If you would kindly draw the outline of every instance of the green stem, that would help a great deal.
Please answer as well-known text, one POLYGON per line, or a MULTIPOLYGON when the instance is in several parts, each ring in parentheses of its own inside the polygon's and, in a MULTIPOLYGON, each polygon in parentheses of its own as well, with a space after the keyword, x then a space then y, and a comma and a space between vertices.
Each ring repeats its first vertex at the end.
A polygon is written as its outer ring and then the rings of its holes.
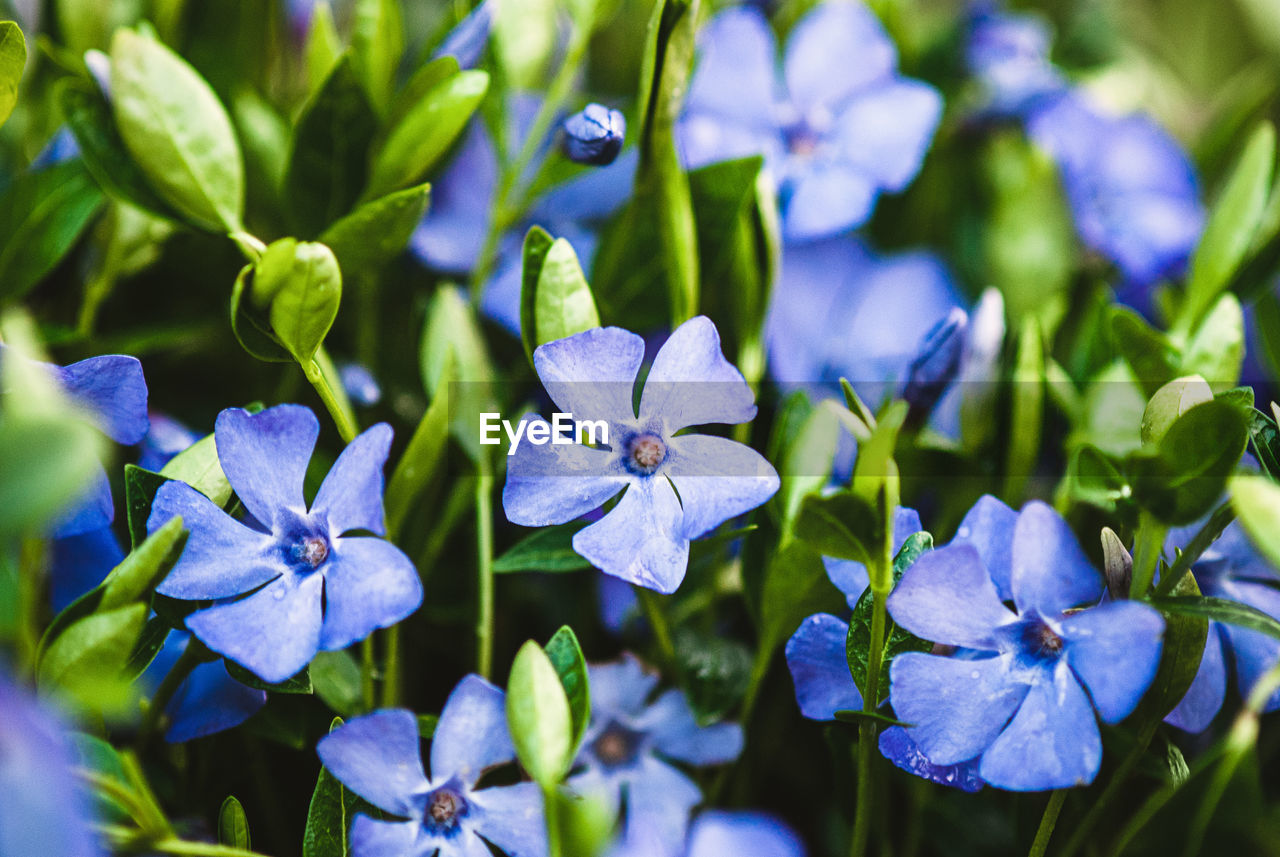
POLYGON ((93 336, 100 307, 105 300, 110 294, 115 284, 115 278, 104 272, 100 272, 86 281, 83 299, 78 314, 76 331, 79 337, 87 339, 93 336))
POLYGON ((1089 839, 1095 827, 1109 809, 1114 806, 1116 798, 1145 753, 1160 723, 1153 720, 1146 724, 1138 736, 1134 746, 1116 769, 1104 790, 1092 803, 1089 810, 1073 830, 1059 857, 1070 857, 1082 848, 1089 839))
POLYGON ((142 830, 144 834, 153 837, 170 836, 172 832, 166 819, 161 817, 157 820, 153 815, 149 806, 122 783, 115 779, 86 768, 76 768, 76 775, 98 793, 118 805, 142 830))
POLYGON ((1047 805, 1042 816, 1035 838, 1028 853, 1028 857, 1042 857, 1046 852, 1059 815, 1067 795, 1067 789, 1057 789, 1051 794, 1047 805))
POLYGON ((489 229, 473 271, 471 292, 473 305, 479 305, 495 262, 499 243, 512 218, 512 212, 518 212, 523 206, 523 191, 519 181, 541 149, 546 136, 569 94, 588 47, 594 21, 587 19, 574 29, 562 64, 547 90, 547 94, 533 121, 517 155, 502 173, 490 212, 489 229))
POLYGON ((385 649, 381 705, 385 708, 394 708, 399 706, 400 699, 401 673, 400 658, 401 652, 399 623, 388 628, 384 633, 385 649))
POLYGON ((164 710, 180 686, 202 660, 205 650, 204 646, 192 638, 179 658, 162 681, 149 703, 140 728, 137 742, 138 748, 145 748, 157 729, 164 710))
POLYGON ((561 857, 563 852, 558 793, 555 786, 543 787, 544 814, 548 844, 547 853, 548 857, 561 857))
POLYGON ((635 586, 634 588, 645 615, 652 629, 661 655, 666 665, 673 668, 676 662, 675 657, 675 650, 669 622, 656 593, 643 587, 635 586))
POLYGON ((1179 582, 1194 563, 1236 517, 1234 507, 1227 501, 1217 508, 1209 519, 1177 557, 1166 574, 1161 579, 1155 591, 1158 596, 1170 595, 1179 582))
POLYGON ((361 653, 362 701, 366 711, 372 711, 376 706, 377 697, 376 688, 376 655, 373 634, 361 641, 361 653))
POLYGON ((482 677, 489 678, 492 669, 494 606, 493 533, 492 493, 493 479, 486 459, 482 458, 480 467, 481 471, 476 480, 475 506, 478 562, 477 567, 477 618, 476 623, 477 671, 482 677))
POLYGON ((358 434, 354 419, 343 406, 326 374, 322 369, 317 358, 302 366, 306 377, 318 394, 334 422, 344 443, 351 443, 358 434))
MULTIPOLYGON (((875 791, 872 781, 874 774, 872 763, 876 751, 877 725, 873 720, 868 719, 859 725, 858 757, 857 762, 857 790, 854 825, 850 849, 850 857, 861 857, 866 853, 872 812, 872 802, 875 791)), ((877 708, 879 680, 886 628, 886 600, 888 593, 872 589, 872 613, 863 709, 865 713, 874 714, 877 708)))
MULTIPOLYGON (((1138 599, 1144 596, 1151 587, 1168 528, 1146 512, 1141 512, 1139 522, 1139 526, 1135 539, 1134 562, 1129 594, 1131 599, 1138 599)), ((1182 577, 1169 574, 1167 578, 1176 582, 1182 577)))
POLYGON ((17 627, 17 639, 21 662, 29 667, 32 674, 36 671, 40 642, 38 631, 38 616, 41 605, 40 583, 45 577, 46 545, 42 540, 27 538, 20 543, 17 573, 18 600, 17 627))

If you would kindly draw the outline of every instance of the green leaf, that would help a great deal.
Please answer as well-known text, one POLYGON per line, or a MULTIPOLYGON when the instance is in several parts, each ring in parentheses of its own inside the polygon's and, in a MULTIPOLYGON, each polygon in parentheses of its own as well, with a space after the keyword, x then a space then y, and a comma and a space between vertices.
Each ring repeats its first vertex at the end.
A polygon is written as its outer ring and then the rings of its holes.
MULTIPOLYGON (((350 857, 350 830, 355 815, 360 813, 380 820, 381 814, 374 807, 346 788, 326 768, 322 768, 310 803, 305 828, 302 850, 303 857, 350 857)), ((342 718, 335 718, 330 728, 330 732, 342 725, 342 718)))
POLYGON ((534 225, 527 232, 523 243, 522 254, 522 276, 520 314, 520 327, 522 343, 528 360, 533 366, 533 352, 541 342, 536 338, 535 331, 536 321, 535 308, 538 291, 537 287, 543 265, 555 239, 541 227, 534 225))
POLYGON ((246 814, 238 799, 233 796, 228 796, 224 801, 220 809, 218 821, 218 840, 220 844, 237 848, 248 850, 252 848, 250 833, 246 814))
POLYGON ((309 670, 306 666, 298 673, 282 682, 274 683, 264 681, 255 674, 237 663, 229 659, 225 661, 228 673, 239 682, 253 688, 283 694, 304 695, 313 694, 313 686, 309 670))
POLYGON ((304 49, 305 60, 310 93, 317 91, 338 61, 343 52, 342 42, 337 30, 330 4, 327 0, 322 0, 311 5, 311 21, 304 49))
POLYGON ((72 160, 40 170, 23 174, 14 179, 0 199, 0 303, 5 303, 21 297, 42 280, 73 248, 102 204, 104 197, 80 160, 72 160))
POLYGON ((331 248, 344 275, 350 277, 356 274, 375 273, 403 252, 418 224, 427 211, 430 199, 430 184, 421 184, 368 202, 329 226, 320 236, 320 241, 331 248))
POLYGON ((147 604, 135 603, 109 612, 95 613, 76 622, 54 640, 40 661, 38 668, 38 682, 43 689, 58 691, 79 705, 94 710, 120 710, 127 702, 127 686, 122 677, 136 643, 143 631, 149 609, 147 604))
POLYGON ((1111 322, 1111 336, 1113 343, 1130 367, 1145 395, 1149 397, 1160 387, 1178 375, 1178 354, 1165 335, 1149 326, 1141 316, 1126 307, 1114 307, 1111 322))
POLYGON ((827 496, 811 495, 804 498, 797 516, 794 531, 796 538, 807 542, 823 555, 866 563, 872 562, 875 546, 880 541, 879 530, 881 525, 874 507, 861 496, 849 491, 841 491, 827 496))
MULTIPOLYGON (((1156 676, 1131 717, 1138 723, 1162 720, 1183 699, 1199 671, 1208 632, 1208 623, 1204 617, 1182 614, 1175 611, 1165 611, 1165 629, 1160 662, 1156 676)), ((1173 596, 1197 598, 1201 594, 1193 574, 1186 572, 1173 591, 1173 596)))
POLYGON ((567 572, 584 570, 592 567, 590 562, 573 551, 572 538, 584 525, 575 521, 570 523, 540 528, 519 542, 495 560, 493 566, 494 573, 541 572, 567 572))
MULTIPOLYGON (((218 460, 214 434, 208 434, 166 463, 159 474, 165 477, 184 482, 199 491, 220 507, 225 506, 232 494, 231 486, 218 460)), ((250 413, 256 413, 261 407, 249 407, 250 413)))
POLYGON ((176 562, 185 544, 187 532, 180 517, 174 517, 148 537, 128 554, 123 561, 110 571, 100 586, 103 590, 101 602, 97 610, 101 612, 124 606, 133 601, 147 600, 152 590, 164 577, 176 562))
POLYGON ((268 317, 274 335, 301 365, 309 364, 322 344, 338 313, 342 292, 342 275, 333 252, 324 244, 285 238, 272 243, 256 264, 250 296, 259 308, 269 305, 268 317))
POLYGON ((1070 459, 1065 477, 1066 490, 1073 500, 1092 505, 1113 512, 1117 503, 1130 495, 1131 489, 1124 476, 1110 457, 1093 445, 1085 444, 1076 450, 1070 459))
POLYGON ((0 126, 8 119, 17 103, 19 85, 24 71, 27 54, 25 39, 19 26, 13 21, 0 22, 0 126))
POLYGON ((786 446, 781 456, 784 465, 780 468, 781 484, 777 497, 784 531, 794 527, 804 497, 821 490, 828 482, 834 461, 839 434, 839 424, 834 412, 830 408, 818 407, 811 410, 799 425, 799 430, 786 446))
POLYGON ((431 714, 419 714, 417 717, 417 725, 420 738, 425 739, 429 739, 433 737, 439 723, 439 716, 431 714))
POLYGON ((834 712, 834 719, 839 722, 860 725, 869 722, 876 724, 882 727, 895 726, 910 728, 913 724, 907 723, 877 711, 870 712, 857 709, 843 709, 834 712))
POLYGON ((415 501, 433 482, 443 456, 449 433, 449 398, 445 390, 454 376, 453 356, 450 351, 443 368, 440 391, 433 397, 429 406, 417 426, 387 483, 385 501, 387 532, 394 539, 415 501))
POLYGON ((524 288, 529 289, 532 280, 532 293, 522 290, 522 335, 531 356, 537 346, 598 327, 600 322, 593 296, 572 246, 563 238, 556 239, 548 246, 544 246, 545 232, 535 227, 526 235, 524 263, 524 288), (526 337, 524 325, 526 307, 532 310, 530 331, 526 337))
POLYGON ((336 713, 345 717, 359 712, 363 706, 361 668, 349 652, 343 650, 318 652, 311 662, 308 669, 315 694, 336 713))
POLYGON ((1225 402, 1210 401, 1191 408, 1174 422, 1156 448, 1140 450, 1129 457, 1129 473, 1136 501, 1167 525, 1182 525, 1190 523, 1211 509, 1224 490, 1227 479, 1243 454, 1247 433, 1246 419, 1239 409, 1225 402))
POLYGON ((229 307, 232 332, 245 351, 256 359, 266 362, 277 362, 294 363, 296 358, 276 339, 265 309, 255 307, 251 296, 255 274, 255 265, 249 264, 241 269, 233 286, 229 307))
POLYGON ((124 679, 129 682, 134 682, 145 672, 159 653, 172 629, 169 620, 159 615, 154 615, 149 618, 124 668, 124 679))
POLYGON ((1165 613, 1211 620, 1258 632, 1276 639, 1280 639, 1280 621, 1255 607, 1227 599, 1202 596, 1166 596, 1149 598, 1150 604, 1165 613))
POLYGON ((354 10, 351 43, 353 67, 357 77, 362 82, 371 102, 380 113, 385 112, 390 102, 395 80, 395 76, 404 48, 404 30, 399 3, 394 0, 357 0, 354 10))
POLYGON ((1221 295, 1198 327, 1185 348, 1181 366, 1182 374, 1196 374, 1204 377, 1215 391, 1232 387, 1238 381, 1245 354, 1244 314, 1239 301, 1231 292, 1221 295))
POLYGON ((574 757, 573 726, 570 704, 556 669, 545 651, 533 641, 527 641, 514 658, 507 687, 506 707, 508 727, 520 761, 533 780, 545 789, 551 788, 560 782, 568 771, 574 757))
MULTIPOLYGON (((133 790, 129 783, 129 776, 119 752, 108 742, 95 736, 74 731, 70 736, 78 757, 80 766, 114 782, 124 792, 133 790)), ((91 793, 96 810, 95 815, 105 822, 128 823, 131 819, 128 805, 95 788, 91 793)))
POLYGON ((417 182, 448 149, 470 120, 488 90, 489 78, 487 72, 471 70, 456 73, 432 87, 388 132, 385 141, 375 154, 372 162, 367 196, 379 196, 417 182))
POLYGON ((1211 212, 1203 234, 1191 262, 1186 301, 1179 319, 1179 329, 1188 333, 1195 330, 1202 314, 1211 306, 1244 259, 1265 211, 1276 155, 1275 130, 1269 122, 1263 122, 1255 129, 1211 212))
POLYGON ((1201 376, 1189 376, 1175 379, 1164 385, 1153 395, 1145 408, 1140 431, 1144 444, 1158 444, 1176 420, 1193 407, 1214 399, 1213 391, 1201 376))
POLYGON ((127 521, 132 546, 136 548, 142 545, 147 537, 147 523, 155 493, 169 478, 128 463, 124 469, 125 494, 127 521))
POLYGON ((73 502, 83 495, 99 466, 97 452, 102 443, 94 429, 69 417, 52 414, 41 417, 11 415, 12 407, 4 407, 4 418, 0 420, 0 535, 9 536, 42 531, 73 502))
POLYGON ((706 633, 682 627, 677 633, 675 649, 678 663, 677 674, 690 706, 699 724, 708 725, 728 716, 741 703, 750 682, 752 655, 748 647, 739 642, 716 633, 706 633))
POLYGON ((1275 422, 1260 411, 1254 409, 1250 414, 1250 438, 1256 455, 1264 471, 1274 479, 1280 479, 1280 433, 1275 422))
POLYGON ((450 428, 453 436, 473 460, 478 461, 483 451, 480 445, 480 413, 496 411, 497 392, 494 388, 495 372, 474 310, 456 286, 440 286, 429 307, 420 350, 420 365, 425 388, 430 397, 446 395, 450 398, 450 428), (447 379, 443 370, 451 359, 457 373, 447 379))
POLYGON ((155 190, 194 225, 214 231, 234 232, 243 230, 244 174, 240 148, 228 115, 211 88, 191 66, 157 40, 123 28, 115 33, 111 45, 111 91, 116 123, 125 144, 155 190))
POLYGON ((284 201, 292 222, 303 238, 318 235, 354 207, 367 181, 369 149, 377 126, 377 121, 367 95, 357 80, 348 53, 335 65, 322 85, 309 99, 295 125, 284 183, 284 201))
POLYGON ((1230 480, 1231 501, 1241 523, 1250 539, 1273 566, 1280 566, 1280 487, 1266 478, 1258 476, 1236 476, 1230 480))
POLYGON ((96 182, 108 195, 166 219, 179 220, 180 216, 153 190, 142 170, 129 153, 116 127, 109 103, 96 86, 75 78, 67 78, 58 89, 58 101, 64 117, 76 140, 83 163, 96 182))
POLYGON ((496 61, 511 86, 517 90, 539 88, 545 83, 544 76, 551 57, 556 47, 557 34, 556 7, 554 0, 507 0, 498 4, 494 13, 491 34, 491 43, 496 61))
MULTIPOLYGON (((863 696, 867 696, 867 676, 873 608, 873 594, 870 587, 862 593, 853 610, 846 640, 846 653, 853 678, 863 696)), ((904 651, 931 651, 932 643, 920 639, 896 624, 888 616, 876 700, 877 704, 889 694, 889 670, 892 659, 904 651)), ((912 534, 905 540, 893 563, 893 582, 895 586, 905 572, 919 556, 933 548, 932 536, 926 532, 912 534)))
POLYGON ((569 704, 571 720, 573 754, 575 755, 589 723, 591 710, 587 664, 576 636, 570 627, 566 625, 557 630, 544 648, 547 655, 559 678, 569 704))

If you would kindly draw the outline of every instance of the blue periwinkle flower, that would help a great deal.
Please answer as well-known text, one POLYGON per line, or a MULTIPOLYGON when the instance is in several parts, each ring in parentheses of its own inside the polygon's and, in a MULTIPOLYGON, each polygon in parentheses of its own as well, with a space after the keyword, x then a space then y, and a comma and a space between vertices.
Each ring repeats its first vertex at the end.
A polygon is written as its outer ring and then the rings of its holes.
POLYGON ((505 693, 476 675, 469 675, 456 686, 443 709, 431 742, 429 775, 424 771, 416 715, 404 709, 384 710, 350 721, 319 741, 317 752, 326 768, 349 789, 382 811, 405 820, 381 821, 362 814, 356 816, 349 835, 353 857, 477 857, 490 853, 482 838, 497 846, 509 857, 542 857, 547 851, 540 789, 531 783, 475 789, 476 784, 487 770, 516 761, 516 753, 506 725, 505 693))
POLYGON ((908 423, 920 424, 928 417, 960 371, 968 327, 968 316, 961 308, 955 307, 925 335, 917 353, 907 368, 907 377, 901 396, 909 405, 908 423))
MULTIPOLYGON (((617 327, 597 328, 540 346, 533 355, 536 370, 557 408, 577 420, 603 420, 608 426, 608 448, 574 444, 522 444, 513 451, 503 492, 504 509, 510 521, 526 526, 544 526, 568 522, 595 509, 623 492, 615 506, 602 518, 574 534, 573 549, 606 573, 663 593, 675 592, 686 572, 690 540, 703 536, 725 521, 764 503, 779 489, 779 479, 771 464, 749 447, 724 438, 680 431, 693 426, 745 423, 756 416, 753 393, 741 374, 723 357, 718 331, 710 320, 700 315, 677 328, 657 353, 642 391, 638 415, 632 399, 645 348, 642 337, 617 327)), ((525 426, 551 427, 539 417, 530 417, 525 426)))
POLYGON ((891 703, 898 718, 914 725, 905 731, 932 764, 951 765, 975 759, 981 779, 995 787, 1020 791, 1053 789, 1091 783, 1098 771, 1102 751, 1097 719, 1114 724, 1132 712, 1154 677, 1160 659, 1164 622, 1158 612, 1144 604, 1127 601, 1097 604, 1104 590, 1101 577, 1088 561, 1065 521, 1049 506, 1033 500, 1012 521, 991 506, 994 520, 979 533, 922 555, 905 573, 887 602, 893 621, 921 638, 963 650, 954 657, 913 652, 901 653, 891 664, 891 703), (1014 611, 1003 604, 1012 599, 1014 611))
POLYGON ((571 785, 582 792, 603 796, 616 811, 626 794, 626 817, 625 842, 650 841, 667 853, 677 853, 685 838, 690 810, 703 799, 700 789, 668 760, 699 766, 721 764, 736 759, 743 749, 743 732, 737 724, 723 723, 700 728, 682 691, 668 690, 649 703, 658 676, 644 670, 637 658, 627 653, 618 662, 589 666, 592 713, 577 762, 583 769, 569 780, 571 785))
POLYGON ((79 761, 68 732, 57 717, 13 684, 0 665, 0 791, 5 797, 0 803, 0 855, 14 857, 97 857, 103 853, 92 831, 90 801, 73 772, 79 761))
POLYGON ((901 192, 918 172, 942 113, 942 99, 931 86, 898 75, 896 49, 872 12, 860 2, 826 1, 813 8, 795 26, 786 45, 781 81, 775 74, 775 39, 763 14, 756 8, 741 6, 723 10, 708 22, 700 37, 699 58, 677 135, 685 163, 691 168, 722 160, 761 154, 779 182, 784 234, 789 241, 808 241, 846 231, 868 220, 880 192, 901 192))
MULTIPOLYGON (((1164 720, 1188 732, 1200 732, 1207 728, 1220 710, 1225 700, 1228 670, 1233 666, 1238 688, 1245 695, 1280 658, 1280 641, 1262 633, 1238 626, 1211 621, 1199 669, 1191 687, 1176 708, 1164 720)), ((1280 620, 1280 574, 1257 552, 1237 522, 1232 522, 1194 564, 1192 570, 1204 596, 1228 599, 1257 609, 1280 620)), ((1199 526, 1193 525, 1170 533, 1168 547, 1183 545, 1192 538, 1199 526)), ((1266 702, 1265 711, 1280 710, 1280 691, 1266 702)))
POLYGON ((1052 35, 1048 22, 1037 15, 1026 13, 1010 14, 992 7, 980 8, 973 13, 966 50, 966 62, 971 73, 983 86, 988 111, 996 115, 1016 116, 1024 113, 1035 105, 1037 99, 1060 92, 1067 86, 1066 81, 1050 60, 1052 35))
POLYGON ((598 166, 608 165, 616 159, 622 148, 625 136, 625 120, 621 112, 592 102, 582 110, 565 119, 562 125, 561 145, 566 157, 577 163, 598 166))
POLYGON ((147 527, 153 532, 173 517, 181 516, 190 533, 180 560, 157 588, 159 594, 186 600, 215 599, 215 605, 190 614, 186 625, 205 645, 271 682, 283 681, 304 668, 318 650, 339 650, 381 628, 403 620, 422 603, 422 587, 413 564, 398 548, 383 539, 352 534, 357 530, 384 535, 382 470, 391 444, 391 427, 378 423, 351 442, 335 462, 308 509, 303 496, 304 477, 320 428, 312 411, 298 405, 280 405, 253 415, 241 409, 225 409, 216 420, 214 433, 220 464, 248 515, 237 521, 185 482, 167 481, 157 492, 147 527))

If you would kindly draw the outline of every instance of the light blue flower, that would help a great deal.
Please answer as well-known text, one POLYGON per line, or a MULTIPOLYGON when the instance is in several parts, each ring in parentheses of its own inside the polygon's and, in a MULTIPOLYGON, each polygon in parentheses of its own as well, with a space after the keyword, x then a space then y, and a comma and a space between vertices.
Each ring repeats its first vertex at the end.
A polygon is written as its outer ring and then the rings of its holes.
POLYGON ((574 789, 603 798, 615 812, 626 802, 624 841, 652 842, 667 853, 676 853, 685 839, 690 811, 703 797, 696 784, 667 760, 698 766, 722 764, 738 758, 743 746, 743 732, 737 724, 722 723, 700 728, 682 691, 668 690, 649 702, 658 677, 646 671, 634 656, 627 654, 615 663, 591 665, 589 671, 592 713, 577 762, 583 768, 568 781, 574 789))
POLYGON ((1021 116, 1034 107, 1038 99, 1061 92, 1068 84, 1050 60, 1052 34, 1047 21, 1033 13, 1010 14, 1001 11, 993 4, 982 4, 972 15, 966 48, 966 60, 970 73, 982 84, 988 112, 1001 116, 1021 116))
POLYGON ((761 154, 779 182, 784 234, 788 241, 808 241, 847 231, 869 219, 880 192, 901 192, 918 172, 942 113, 942 99, 931 86, 898 75, 896 49, 872 12, 860 2, 826 1, 811 9, 795 26, 786 45, 781 78, 776 73, 775 39, 761 10, 746 6, 730 7, 711 18, 700 35, 698 62, 677 134, 685 164, 692 169, 712 162, 761 154))
POLYGON ((486 840, 510 857, 542 857, 547 851, 540 789, 532 782, 476 789, 476 785, 486 771, 515 761, 516 755, 507 727, 504 692, 473 674, 459 682, 442 711, 431 742, 429 776, 423 767, 417 721, 414 713, 402 709, 382 710, 346 723, 320 741, 316 750, 326 768, 345 786, 382 811, 406 820, 384 821, 357 814, 349 834, 353 857, 478 857, 489 854, 486 840))
POLYGON ((241 409, 225 409, 217 418, 214 431, 219 461, 247 513, 243 520, 234 519, 193 488, 181 482, 167 481, 156 494, 147 528, 153 532, 177 515, 190 532, 180 559, 156 590, 164 596, 189 600, 215 599, 215 605, 190 614, 186 625, 209 649, 237 662, 270 683, 282 681, 302 670, 318 650, 338 650, 408 616, 422 603, 422 587, 414 566, 398 548, 380 538, 353 534, 358 531, 384 535, 382 470, 391 444, 391 427, 380 423, 361 434, 341 453, 308 509, 303 496, 304 476, 320 429, 309 408, 283 404, 252 415, 241 409))
MULTIPOLYGON (((754 395, 740 373, 723 356, 718 332, 710 320, 700 315, 677 328, 658 352, 643 387, 638 413, 632 401, 645 350, 643 338, 618 327, 597 328, 540 346, 533 355, 537 372, 556 407, 576 420, 598 420, 608 424, 608 446, 521 443, 510 458, 502 500, 509 521, 526 526, 544 526, 571 521, 622 495, 604 517, 574 534, 573 549, 608 574, 663 593, 673 593, 685 575, 690 541, 768 500, 780 487, 777 474, 769 462, 749 447, 721 437, 681 431, 698 425, 743 423, 755 418, 754 395)), ((530 417, 525 426, 551 427, 539 417, 530 417)))

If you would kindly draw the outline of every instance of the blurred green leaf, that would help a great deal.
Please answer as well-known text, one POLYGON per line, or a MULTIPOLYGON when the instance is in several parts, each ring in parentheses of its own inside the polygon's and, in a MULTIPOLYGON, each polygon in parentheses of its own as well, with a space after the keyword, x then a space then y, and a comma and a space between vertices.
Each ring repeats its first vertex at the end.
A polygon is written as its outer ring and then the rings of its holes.
POLYGON ((878 533, 881 525, 874 508, 864 497, 846 489, 827 496, 809 495, 803 499, 794 527, 795 537, 806 542, 823 555, 866 563, 871 563, 875 547, 880 541, 878 533))
POLYGON ((1150 598, 1150 603, 1164 613, 1206 619, 1257 632, 1276 639, 1280 639, 1280 621, 1255 607, 1227 599, 1202 596, 1164 596, 1150 598))
POLYGON ((328 0, 320 0, 311 6, 311 19, 304 50, 309 88, 309 93, 317 91, 335 66, 343 52, 343 46, 335 24, 332 8, 328 0))
POLYGON ((1260 411, 1254 409, 1249 415, 1250 436, 1254 451, 1264 472, 1274 479, 1280 479, 1280 432, 1275 421, 1260 411))
POLYGON ((93 614, 74 623, 54 640, 39 662, 38 680, 42 690, 54 692, 79 706, 92 710, 108 712, 121 710, 127 699, 127 684, 123 678, 125 668, 144 627, 149 607, 143 603, 133 603, 115 610, 93 614))
POLYGON ((543 84, 547 66, 556 47, 557 29, 555 0, 508 0, 497 4, 492 24, 491 43, 495 58, 505 77, 516 90, 538 88, 543 84))
POLYGON ((690 706, 700 724, 707 725, 718 721, 733 712, 741 702, 748 687, 752 665, 752 656, 749 648, 738 641, 715 633, 705 633, 682 627, 677 633, 675 649, 678 662, 677 674, 690 706))
POLYGON ((1162 522, 1171 525, 1189 524, 1210 510, 1224 490, 1227 480, 1243 453, 1248 431, 1245 416, 1234 406, 1220 401, 1209 401, 1191 408, 1176 420, 1154 449, 1145 448, 1128 456, 1128 469, 1136 501, 1162 522))
POLYGON ((798 431, 782 451, 781 458, 783 464, 779 471, 781 478, 781 487, 776 497, 784 529, 789 530, 794 526, 804 497, 821 490, 828 483, 835 456, 839 433, 839 424, 833 411, 827 408, 819 407, 812 409, 799 425, 798 431))
POLYGON ((592 567, 590 562, 572 550, 572 538, 583 526, 580 522, 571 523, 540 528, 517 543, 495 560, 493 566, 494 573, 537 572, 567 572, 584 570, 592 567))
POLYGON ((1229 487, 1233 506, 1241 523, 1250 539, 1273 566, 1280 566, 1280 487, 1263 476, 1243 476, 1232 477, 1229 487))
POLYGON ((1093 445, 1085 444, 1075 450, 1068 464, 1065 478, 1068 494, 1074 501, 1086 503, 1108 511, 1114 511, 1117 503, 1129 496, 1131 489, 1125 477, 1110 457, 1093 445))
POLYGON ((247 817, 243 807, 237 798, 229 795, 224 801, 219 811, 218 826, 218 840, 220 844, 248 850, 252 848, 251 840, 247 817))
POLYGON ((374 108, 384 114, 390 103, 396 74, 404 48, 404 27, 399 3, 395 0, 356 0, 354 7, 351 43, 353 69, 364 87, 374 108))
POLYGON ((804 618, 818 612, 838 611, 841 600, 838 591, 830 581, 820 555, 805 543, 793 541, 784 544, 771 556, 766 568, 760 603, 760 620, 759 649, 770 653, 792 634, 804 618))
POLYGON ((121 138, 154 189, 195 226, 214 231, 234 232, 243 230, 244 174, 240 148, 228 115, 212 89, 192 67, 160 42, 136 32, 122 29, 116 32, 111 42, 111 75, 112 105, 121 138))
POLYGON ((447 386, 455 377, 453 354, 449 352, 443 368, 440 387, 417 426, 387 483, 385 501, 387 532, 394 539, 415 501, 434 481, 448 440, 449 430, 449 414, 447 386))
MULTIPOLYGON (((1197 675, 1203 657, 1208 631, 1207 617, 1167 610, 1165 614, 1165 629, 1160 662, 1156 675, 1132 716, 1134 722, 1141 723, 1162 720, 1183 698, 1197 675)), ((1171 594, 1178 598, 1198 598, 1201 593, 1192 573, 1186 572, 1171 594)))
POLYGON ((1185 347, 1181 365, 1181 374, 1196 374, 1202 376, 1215 391, 1232 387, 1238 381, 1245 354, 1244 314, 1239 301, 1234 294, 1226 293, 1221 295, 1201 322, 1185 347))
POLYGON ((8 119, 17 103, 19 86, 24 72, 27 54, 25 39, 19 26, 13 21, 0 22, 0 126, 8 119))
POLYGON ((99 612, 113 609, 137 600, 147 601, 151 591, 165 576, 177 560, 185 543, 187 533, 181 517, 174 517, 159 528, 128 554, 123 561, 111 570, 101 584, 103 591, 99 612))
POLYGON ((295 124, 284 182, 284 205, 301 237, 314 237, 352 210, 367 182, 369 150, 378 124, 368 97, 353 72, 350 54, 346 54, 334 66, 322 85, 308 100, 295 124))
POLYGON ((344 650, 318 652, 309 666, 309 675, 315 694, 338 715, 346 717, 358 713, 362 706, 362 677, 360 667, 350 653, 344 650))
POLYGON ((514 660, 507 686, 506 708, 509 730, 521 763, 532 779, 545 789, 555 786, 569 770, 574 755, 573 726, 570 704, 556 669, 545 651, 535 641, 528 641, 521 647, 514 660))
POLYGON ((569 704, 572 728, 572 752, 575 756, 590 720, 591 706, 587 664, 576 636, 570 627, 566 625, 557 630, 544 648, 549 659, 559 677, 569 704))
POLYGON ((1178 353, 1165 335, 1154 329, 1134 311, 1125 307, 1112 307, 1111 336, 1116 348, 1128 364, 1146 396, 1150 397, 1155 391, 1178 375, 1178 353))
POLYGON ((319 241, 331 248, 345 277, 376 272, 403 252, 417 226, 428 209, 431 185, 422 184, 367 202, 329 226, 321 235, 319 241))
POLYGON ((103 203, 103 196, 80 160, 73 160, 17 176, 0 198, 0 305, 22 297, 48 274, 72 249, 103 203))
POLYGON ((429 307, 420 350, 420 367, 426 391, 430 397, 449 396, 450 426, 454 437, 473 460, 479 460, 483 451, 480 446, 479 413, 496 411, 495 371, 473 308, 456 286, 441 286, 437 291, 429 307), (447 379, 443 371, 451 358, 456 373, 447 379))

